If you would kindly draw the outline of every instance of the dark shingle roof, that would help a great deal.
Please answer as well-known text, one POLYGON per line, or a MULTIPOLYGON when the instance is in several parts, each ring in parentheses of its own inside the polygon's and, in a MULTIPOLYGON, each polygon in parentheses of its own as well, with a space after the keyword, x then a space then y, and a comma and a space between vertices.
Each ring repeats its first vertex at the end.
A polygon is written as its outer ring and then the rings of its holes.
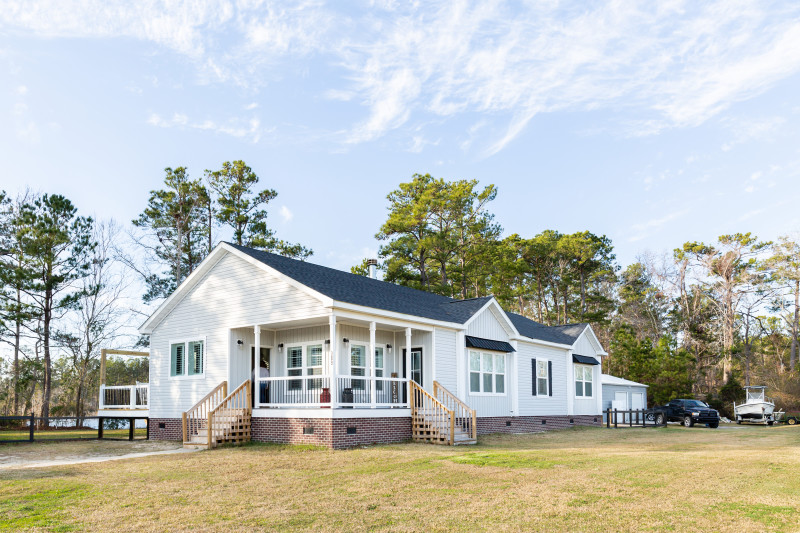
POLYGON ((521 335, 534 339, 563 344, 572 345, 586 328, 588 324, 571 324, 559 326, 548 326, 534 321, 516 313, 506 312, 507 315, 521 335))
MULTIPOLYGON (((463 300, 459 300, 358 275, 230 243, 225 243, 302 284, 336 301, 437 320, 462 324, 466 322, 490 300, 492 296, 463 300)), ((506 312, 509 318, 521 335, 529 338, 564 344, 572 345, 585 328, 584 324, 549 327, 517 314, 506 312)))
POLYGON ((487 297, 464 300, 459 300, 358 275, 238 245, 227 243, 238 250, 312 289, 336 301, 342 302, 432 319, 463 324, 492 298, 487 297))

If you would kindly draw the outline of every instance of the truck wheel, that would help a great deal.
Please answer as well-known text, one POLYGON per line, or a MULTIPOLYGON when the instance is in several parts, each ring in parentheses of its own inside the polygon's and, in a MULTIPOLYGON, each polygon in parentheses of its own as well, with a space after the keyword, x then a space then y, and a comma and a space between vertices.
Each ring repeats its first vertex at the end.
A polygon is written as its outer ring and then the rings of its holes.
POLYGON ((711 422, 713 423, 709 423, 709 427, 714 429, 719 427, 719 422, 711 422))
POLYGON ((656 424, 659 425, 663 425, 665 421, 664 419, 664 415, 662 414, 658 414, 656 417, 656 424))
POLYGON ((787 424, 789 425, 793 425, 797 424, 797 422, 796 418, 790 418, 787 420, 787 424))
POLYGON ((683 425, 686 427, 692 427, 694 426, 694 422, 691 416, 685 416, 683 420, 683 425))

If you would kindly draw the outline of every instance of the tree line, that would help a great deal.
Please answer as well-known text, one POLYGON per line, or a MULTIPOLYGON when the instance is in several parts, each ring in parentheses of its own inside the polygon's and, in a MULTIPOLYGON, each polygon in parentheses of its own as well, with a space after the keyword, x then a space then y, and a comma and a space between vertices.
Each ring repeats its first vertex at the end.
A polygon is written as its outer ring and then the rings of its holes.
MULTIPOLYGON (((279 239, 268 223, 267 205, 277 196, 276 190, 259 188, 259 177, 242 161, 224 162, 219 170, 206 170, 202 177, 192 178, 186 167, 166 168, 162 189, 151 190, 146 205, 126 229, 111 221, 99 221, 78 212, 78 208, 64 195, 23 192, 14 198, 0 191, 0 340, 11 357, 0 360, 0 414, 9 415, 35 414, 44 418, 60 415, 83 416, 96 409, 99 386, 99 355, 102 348, 147 346, 147 338, 132 338, 126 329, 140 322, 147 312, 141 305, 154 304, 169 295, 203 260, 223 234, 236 243, 306 260, 314 252, 306 247, 279 239)), ((130 384, 147 380, 147 360, 110 360, 107 367, 108 383, 130 384)))
MULTIPOLYGON (((742 384, 768 384, 785 408, 800 409, 800 386, 797 371, 800 300, 800 237, 783 236, 777 242, 763 241, 748 233, 725 235, 710 243, 689 241, 660 256, 646 255, 624 269, 617 263, 611 239, 586 231, 568 234, 548 229, 530 237, 514 233, 505 237, 489 206, 499 193, 494 185, 482 186, 475 180, 450 181, 418 174, 388 195, 387 219, 375 235, 381 243, 379 267, 387 281, 460 299, 494 295, 504 308, 548 325, 590 323, 611 355, 604 362, 604 371, 650 385, 650 403, 662 403, 678 396, 702 398, 728 412, 732 400, 742 398, 742 384)), ((367 259, 350 271, 367 275, 367 259)))
MULTIPOLYGON (((800 312, 800 238, 785 236, 774 242, 763 241, 748 233, 725 235, 710 243, 687 241, 668 253, 644 255, 624 268, 618 264, 610 238, 587 231, 566 234, 549 228, 532 235, 506 234, 490 209, 499 192, 495 185, 482 186, 477 180, 447 180, 417 173, 388 194, 386 219, 375 232, 379 243, 379 266, 386 281, 460 299, 494 295, 505 309, 548 325, 590 323, 611 355, 604 360, 604 371, 650 385, 650 403, 661 403, 677 396, 697 397, 723 407, 741 394, 741 384, 767 384, 785 408, 800 407, 798 376, 798 316, 800 312)), ((140 323, 151 307, 170 294, 200 263, 223 236, 236 243, 304 260, 314 253, 307 247, 280 239, 269 225, 268 207, 278 192, 259 186, 260 178, 242 161, 233 161, 193 178, 186 167, 166 168, 161 188, 151 191, 139 215, 125 227, 81 214, 69 199, 59 195, 25 192, 14 198, 0 192, 0 338, 10 356, 0 366, 0 410, 3 414, 82 415, 96 408, 99 373, 99 353, 102 348, 147 346, 147 338, 132 338, 125 328, 140 323)), ((108 375, 128 384, 146 379, 146 361, 110 361, 108 375)), ((367 275, 367 259, 351 271, 367 275)))

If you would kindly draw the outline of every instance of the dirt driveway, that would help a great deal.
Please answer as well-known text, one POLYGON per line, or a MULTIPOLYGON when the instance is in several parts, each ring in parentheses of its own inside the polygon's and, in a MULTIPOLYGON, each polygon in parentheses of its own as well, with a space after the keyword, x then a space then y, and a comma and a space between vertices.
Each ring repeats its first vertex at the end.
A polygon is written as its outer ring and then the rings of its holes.
POLYGON ((115 441, 93 440, 77 440, 73 441, 51 442, 45 441, 30 443, 6 444, 0 445, 0 471, 10 469, 43 467, 94 462, 99 462, 152 455, 179 453, 187 453, 194 450, 184 450, 181 444, 176 442, 156 441, 115 441))

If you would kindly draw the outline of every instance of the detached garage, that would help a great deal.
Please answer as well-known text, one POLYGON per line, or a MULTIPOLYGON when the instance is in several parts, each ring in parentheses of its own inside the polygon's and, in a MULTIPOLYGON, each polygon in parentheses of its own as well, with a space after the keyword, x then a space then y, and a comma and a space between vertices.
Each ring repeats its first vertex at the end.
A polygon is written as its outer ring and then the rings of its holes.
POLYGON ((643 384, 606 374, 602 374, 601 376, 604 422, 607 409, 632 410, 647 409, 647 390, 648 386, 643 384))

